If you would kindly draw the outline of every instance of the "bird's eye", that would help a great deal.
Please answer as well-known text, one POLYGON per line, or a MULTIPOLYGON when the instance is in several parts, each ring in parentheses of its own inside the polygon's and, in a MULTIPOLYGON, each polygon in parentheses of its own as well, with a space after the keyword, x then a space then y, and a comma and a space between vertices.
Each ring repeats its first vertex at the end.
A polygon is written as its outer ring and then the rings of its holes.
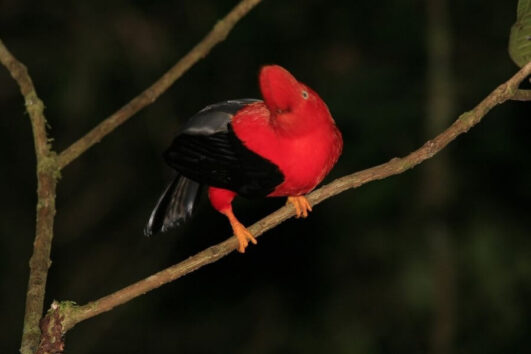
POLYGON ((308 99, 309 95, 307 91, 303 90, 301 93, 303 99, 306 99, 304 100, 308 99))

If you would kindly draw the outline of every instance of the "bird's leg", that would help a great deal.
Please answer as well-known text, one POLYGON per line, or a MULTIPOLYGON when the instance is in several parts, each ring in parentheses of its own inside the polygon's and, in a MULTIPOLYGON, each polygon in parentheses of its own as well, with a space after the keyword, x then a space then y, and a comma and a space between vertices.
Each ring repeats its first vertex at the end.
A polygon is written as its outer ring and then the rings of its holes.
POLYGON ((253 236, 247 229, 247 228, 238 221, 233 212, 231 208, 220 211, 228 218, 233 230, 234 234, 238 240, 239 246, 237 250, 241 253, 245 253, 245 249, 248 245, 248 241, 250 241, 254 244, 257 244, 257 240, 253 236))
POLYGON ((310 204, 307 199, 303 196, 289 196, 287 199, 287 203, 285 204, 293 204, 294 207, 296 211, 296 218, 302 217, 305 218, 308 216, 308 212, 312 211, 311 205, 310 204))
POLYGON ((213 187, 209 187, 208 192, 210 201, 213 207, 228 218, 233 230, 234 234, 238 240, 239 244, 238 251, 244 253, 249 241, 256 245, 257 242, 253 236, 237 219, 233 213, 231 203, 236 195, 236 193, 232 191, 220 188, 213 187))

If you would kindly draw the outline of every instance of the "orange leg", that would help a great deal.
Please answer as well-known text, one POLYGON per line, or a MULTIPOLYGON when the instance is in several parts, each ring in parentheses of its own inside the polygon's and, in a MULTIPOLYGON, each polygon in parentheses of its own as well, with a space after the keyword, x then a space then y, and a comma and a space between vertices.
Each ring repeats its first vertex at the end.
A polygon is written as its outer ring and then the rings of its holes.
POLYGON ((296 216, 297 218, 301 217, 305 218, 308 216, 308 212, 312 211, 311 205, 309 203, 307 199, 303 196, 289 196, 286 204, 292 203, 296 211, 296 216))
POLYGON ((246 228, 246 227, 239 222, 233 213, 231 208, 220 211, 228 218, 233 230, 234 234, 239 242, 239 246, 237 250, 241 253, 245 253, 245 249, 248 245, 248 241, 250 241, 254 244, 257 244, 257 240, 253 236, 246 228))

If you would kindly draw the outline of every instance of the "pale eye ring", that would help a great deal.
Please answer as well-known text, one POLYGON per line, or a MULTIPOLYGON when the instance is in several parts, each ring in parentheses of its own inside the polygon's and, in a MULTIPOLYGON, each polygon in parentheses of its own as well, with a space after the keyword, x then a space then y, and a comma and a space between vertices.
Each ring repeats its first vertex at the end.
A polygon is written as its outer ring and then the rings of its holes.
POLYGON ((309 95, 307 91, 303 90, 301 93, 303 99, 306 99, 304 100, 308 99, 309 95))

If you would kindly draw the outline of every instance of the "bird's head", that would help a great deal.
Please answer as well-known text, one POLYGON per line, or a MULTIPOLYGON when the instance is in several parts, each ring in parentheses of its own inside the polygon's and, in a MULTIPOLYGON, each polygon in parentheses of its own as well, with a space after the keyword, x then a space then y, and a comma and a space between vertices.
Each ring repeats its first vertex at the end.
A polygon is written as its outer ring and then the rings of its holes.
POLYGON ((304 84, 300 82, 290 73, 285 69, 277 65, 269 65, 262 67, 260 72, 259 79, 260 88, 266 105, 271 113, 273 120, 282 128, 295 132, 294 130, 305 130, 312 127, 312 123, 325 120, 333 120, 325 103, 314 91, 304 84))

